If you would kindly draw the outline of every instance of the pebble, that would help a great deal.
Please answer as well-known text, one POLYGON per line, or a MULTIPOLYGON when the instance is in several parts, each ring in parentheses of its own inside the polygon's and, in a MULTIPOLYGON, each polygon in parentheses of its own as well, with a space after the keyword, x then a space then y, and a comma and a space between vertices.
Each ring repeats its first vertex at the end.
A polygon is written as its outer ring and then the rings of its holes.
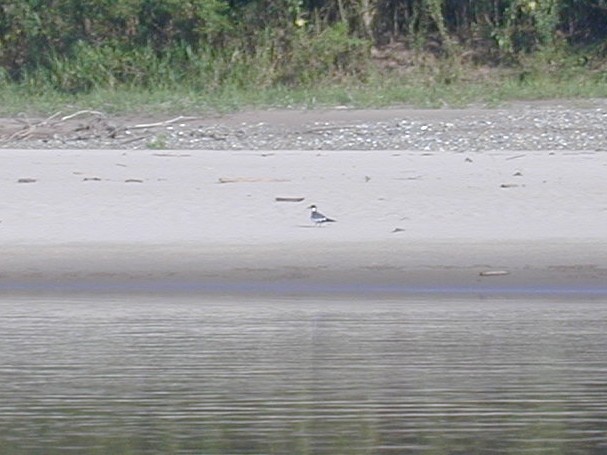
POLYGON ((1 144, 5 148, 26 148, 143 149, 150 148, 154 135, 161 134, 163 149, 241 150, 415 150, 427 152, 457 152, 510 150, 515 151, 547 151, 568 150, 607 151, 607 103, 602 103, 599 108, 578 108, 572 101, 563 106, 539 107, 516 106, 498 109, 479 109, 467 111, 446 121, 440 114, 435 121, 426 113, 421 120, 412 115, 383 121, 333 122, 315 122, 297 125, 272 124, 268 122, 246 122, 235 124, 216 119, 203 126, 189 123, 176 123, 169 126, 139 130, 135 141, 132 132, 125 128, 116 130, 114 134, 109 135, 100 130, 86 138, 78 131, 68 131, 52 137, 9 141, 1 144))

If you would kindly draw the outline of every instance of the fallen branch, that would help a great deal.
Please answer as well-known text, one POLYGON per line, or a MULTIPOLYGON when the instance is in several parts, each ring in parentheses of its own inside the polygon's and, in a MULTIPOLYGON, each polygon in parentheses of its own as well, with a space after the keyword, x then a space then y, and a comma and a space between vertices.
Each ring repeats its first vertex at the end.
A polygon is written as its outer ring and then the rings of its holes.
POLYGON ((41 126, 46 125, 53 119, 61 114, 61 111, 57 111, 57 112, 51 115, 51 116, 35 125, 36 126, 41 126))
POLYGON ((66 116, 65 116, 60 119, 60 121, 66 121, 85 114, 89 114, 98 116, 105 117, 105 114, 101 112, 97 111, 89 110, 82 110, 66 116))
POLYGON ((13 133, 6 138, 2 140, 2 143, 6 143, 15 140, 22 140, 26 139, 35 131, 37 127, 46 125, 54 118, 62 113, 59 111, 47 118, 37 123, 31 123, 26 120, 27 124, 24 128, 13 133))

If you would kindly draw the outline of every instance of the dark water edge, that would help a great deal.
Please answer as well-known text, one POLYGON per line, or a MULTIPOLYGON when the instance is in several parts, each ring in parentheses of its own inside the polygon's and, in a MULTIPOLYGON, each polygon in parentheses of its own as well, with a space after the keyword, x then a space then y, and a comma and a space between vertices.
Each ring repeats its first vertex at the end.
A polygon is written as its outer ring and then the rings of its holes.
POLYGON ((493 453, 518 454, 605 454, 607 448, 607 298, 515 298, 439 296, 391 299, 225 299, 130 296, 101 297, 4 297, 0 299, 0 445, 2 454, 165 454, 351 454, 404 453, 450 454, 493 453))
POLYGON ((243 301, 251 298, 260 299, 358 299, 362 298, 369 299, 443 299, 452 297, 456 299, 481 298, 523 298, 578 299, 607 300, 607 284, 599 283, 570 283, 566 281, 542 285, 517 283, 500 284, 499 279, 489 278, 473 284, 445 284, 439 282, 425 285, 391 284, 346 281, 328 283, 281 280, 269 281, 231 281, 225 283, 175 280, 139 281, 130 279, 123 282, 113 279, 109 281, 98 280, 18 282, 14 281, 0 284, 0 296, 32 297, 36 299, 53 298, 100 298, 109 297, 113 299, 126 295, 137 296, 162 296, 166 298, 235 298, 243 301))

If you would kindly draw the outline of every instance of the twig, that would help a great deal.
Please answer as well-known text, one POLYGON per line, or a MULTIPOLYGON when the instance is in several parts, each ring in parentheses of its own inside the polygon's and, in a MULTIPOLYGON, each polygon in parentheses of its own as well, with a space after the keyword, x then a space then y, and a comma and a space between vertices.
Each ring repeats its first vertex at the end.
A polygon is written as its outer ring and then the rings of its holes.
POLYGON ((178 117, 168 120, 161 122, 145 124, 140 124, 127 127, 124 129, 139 129, 156 127, 169 125, 176 122, 186 120, 195 120, 199 118, 199 117, 178 116, 178 117))
POLYGON ((518 154, 520 155, 509 156, 511 157, 506 157, 505 160, 512 160, 522 158, 526 156, 526 154, 518 154))
POLYGON ((152 134, 149 134, 141 136, 135 137, 134 137, 121 141, 120 144, 123 145, 139 141, 153 136, 152 134))
POLYGON ((270 183, 289 182, 289 179, 265 178, 244 177, 228 178, 223 177, 218 179, 218 183, 224 184, 227 183, 270 183))
POLYGON ((314 134, 327 132, 331 131, 356 129, 358 127, 355 125, 336 125, 334 126, 323 126, 310 128, 302 131, 301 134, 309 134, 313 133, 314 134))
POLYGON ((300 202, 304 200, 306 198, 302 197, 275 197, 275 201, 278 202, 300 202))

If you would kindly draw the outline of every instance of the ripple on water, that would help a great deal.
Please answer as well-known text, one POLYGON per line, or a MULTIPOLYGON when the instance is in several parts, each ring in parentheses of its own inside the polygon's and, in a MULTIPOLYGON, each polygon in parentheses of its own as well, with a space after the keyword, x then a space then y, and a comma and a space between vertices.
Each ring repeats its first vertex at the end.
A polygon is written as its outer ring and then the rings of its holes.
POLYGON ((0 301, 0 439, 9 454, 35 451, 92 453, 109 449, 125 453, 367 453, 430 450, 473 450, 477 453, 599 453, 607 448, 607 356, 607 302, 486 300, 478 301, 292 301, 212 302, 189 299, 167 300, 131 297, 124 300, 0 301))

